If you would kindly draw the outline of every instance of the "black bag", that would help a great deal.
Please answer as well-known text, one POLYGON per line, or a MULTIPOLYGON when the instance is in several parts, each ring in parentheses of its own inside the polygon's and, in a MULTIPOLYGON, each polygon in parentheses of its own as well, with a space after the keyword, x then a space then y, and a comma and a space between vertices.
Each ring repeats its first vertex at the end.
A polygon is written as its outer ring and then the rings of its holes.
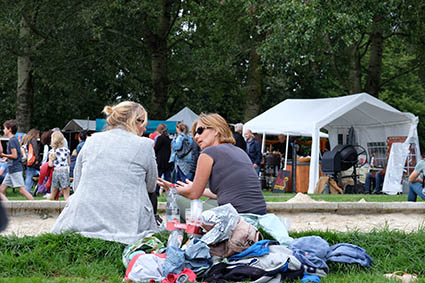
POLYGON ((184 137, 182 144, 182 145, 181 149, 176 151, 176 155, 179 159, 183 158, 188 154, 190 153, 192 149, 192 145, 190 140, 186 137, 184 137))

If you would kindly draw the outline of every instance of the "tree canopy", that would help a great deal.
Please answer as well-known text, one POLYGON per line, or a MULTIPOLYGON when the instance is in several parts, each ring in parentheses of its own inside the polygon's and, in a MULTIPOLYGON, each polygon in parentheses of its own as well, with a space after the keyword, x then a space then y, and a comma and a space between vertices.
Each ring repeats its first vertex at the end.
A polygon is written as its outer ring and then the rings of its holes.
MULTIPOLYGON (((0 1, 0 95, 4 104, 0 111, 2 121, 17 117, 22 131, 33 127, 44 129, 64 125, 71 119, 101 118, 103 106, 125 100, 138 101, 147 108, 150 119, 165 119, 187 105, 196 112, 218 112, 230 122, 243 122, 287 98, 314 98, 340 96, 365 91, 401 110, 412 112, 423 120, 425 116, 424 107, 425 4, 420 0, 346 1, 287 1, 265 0, 256 1, 226 0, 199 1, 189 0, 126 1, 122 0, 65 1, 0 1)), ((421 122, 419 128, 420 137, 425 137, 425 128, 421 122)))

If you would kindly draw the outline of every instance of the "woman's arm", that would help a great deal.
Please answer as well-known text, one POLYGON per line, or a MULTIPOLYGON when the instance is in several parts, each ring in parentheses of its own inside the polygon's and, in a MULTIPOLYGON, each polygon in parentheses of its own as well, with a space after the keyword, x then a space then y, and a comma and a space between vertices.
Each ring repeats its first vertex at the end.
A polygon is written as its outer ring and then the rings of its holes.
MULTIPOLYGON (((217 198, 213 193, 205 189, 210 177, 213 163, 213 159, 209 155, 202 153, 199 157, 197 164, 197 167, 195 175, 194 182, 188 181, 185 183, 179 181, 176 187, 177 192, 181 195, 186 197, 190 199, 197 199, 203 196, 214 198, 217 198)), ((171 187, 171 183, 160 178, 158 178, 157 181, 158 185, 159 185, 167 190, 171 187)))
POLYGON ((176 187, 177 192, 181 195, 186 197, 190 199, 197 199, 201 197, 204 193, 205 188, 209 180, 211 173, 213 164, 213 160, 208 154, 202 153, 199 157, 197 164, 197 168, 195 173, 195 177, 193 182, 188 181, 187 183, 179 182, 176 187))
POLYGON ((42 164, 46 163, 44 162, 48 162, 48 160, 49 148, 47 144, 45 146, 44 144, 43 151, 43 155, 42 164))
POLYGON ((205 197, 207 197, 213 199, 217 199, 217 195, 211 192, 210 189, 205 189, 203 195, 205 197))
POLYGON ((415 171, 413 171, 410 176, 409 175, 408 181, 412 183, 417 182, 423 183, 422 182, 424 181, 420 178, 419 177, 419 173, 415 171))

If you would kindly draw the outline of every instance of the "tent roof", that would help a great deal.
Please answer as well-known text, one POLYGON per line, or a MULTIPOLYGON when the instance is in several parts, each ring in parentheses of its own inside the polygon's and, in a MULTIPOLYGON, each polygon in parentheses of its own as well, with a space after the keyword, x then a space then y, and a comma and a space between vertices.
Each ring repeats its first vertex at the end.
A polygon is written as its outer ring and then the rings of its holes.
POLYGON ((93 120, 73 119, 69 121, 62 130, 62 131, 73 132, 78 132, 84 130, 92 131, 96 131, 96 122, 97 121, 93 120))
POLYGON ((332 98, 314 99, 287 99, 259 115, 246 123, 243 127, 259 133, 278 134, 282 133, 293 135, 311 136, 314 131, 318 128, 335 127, 341 127, 346 128, 352 125, 361 126, 379 126, 404 123, 411 123, 414 116, 409 113, 403 113, 380 100, 366 93, 361 93, 352 95, 332 98))
POLYGON ((193 123, 199 116, 195 113, 189 108, 188 107, 184 107, 184 108, 174 115, 167 119, 167 121, 175 121, 180 122, 180 121, 187 125, 189 128, 190 129, 193 123))

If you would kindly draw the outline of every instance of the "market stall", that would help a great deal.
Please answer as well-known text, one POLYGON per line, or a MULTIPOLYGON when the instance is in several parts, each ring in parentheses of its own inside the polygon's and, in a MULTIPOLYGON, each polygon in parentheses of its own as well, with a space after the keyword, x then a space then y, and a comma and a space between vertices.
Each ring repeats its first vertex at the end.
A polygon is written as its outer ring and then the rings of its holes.
MULTIPOLYGON (((313 193, 319 177, 319 134, 321 129, 327 130, 331 149, 340 143, 345 144, 351 127, 355 130, 357 143, 367 149, 369 143, 380 142, 385 142, 388 136, 407 136, 405 144, 409 146, 413 145, 416 149, 417 160, 419 160, 420 153, 417 132, 418 117, 410 113, 404 113, 376 98, 366 93, 362 93, 341 97, 317 99, 287 99, 244 124, 244 130, 249 129, 256 133, 269 134, 282 134, 312 136, 311 160, 310 164, 308 193, 313 193)), ((395 162, 389 162, 383 191, 389 193, 395 193, 401 190, 399 168, 394 167, 395 162)), ((407 152, 398 152, 396 160, 406 160, 407 152)))

